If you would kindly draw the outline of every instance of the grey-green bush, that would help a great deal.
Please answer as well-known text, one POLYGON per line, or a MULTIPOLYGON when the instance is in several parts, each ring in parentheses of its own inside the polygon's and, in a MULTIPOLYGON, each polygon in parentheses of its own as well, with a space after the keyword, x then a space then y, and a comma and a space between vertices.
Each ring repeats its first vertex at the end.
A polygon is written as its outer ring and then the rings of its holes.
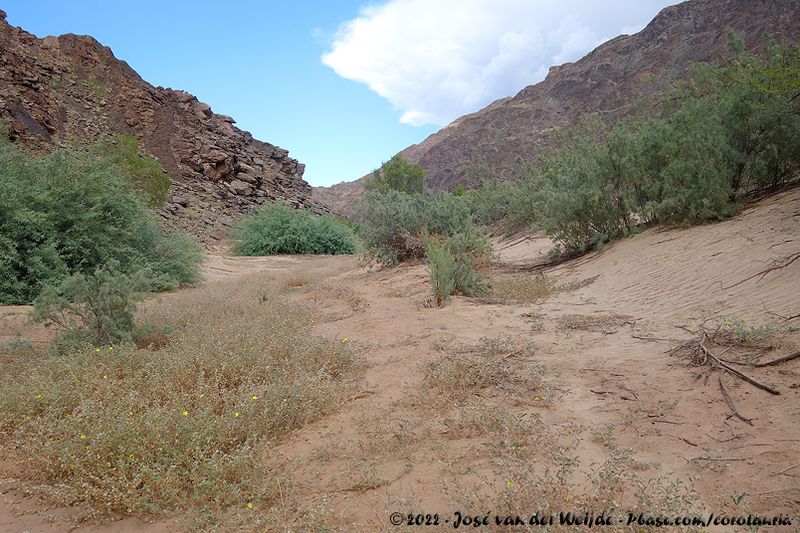
POLYGON ((100 269, 89 275, 78 273, 66 278, 58 285, 47 285, 34 301, 33 320, 53 326, 60 331, 56 346, 74 347, 83 344, 100 345, 112 345, 119 342, 132 340, 134 331, 134 316, 137 303, 151 287, 151 282, 142 269, 131 276, 116 271, 112 270, 100 269))
POLYGON ((490 251, 488 243, 476 244, 468 235, 457 233, 448 237, 437 235, 424 235, 423 240, 430 273, 430 282, 438 306, 443 306, 452 294, 461 294, 467 296, 479 296, 485 294, 487 290, 487 284, 477 270, 477 265, 488 258, 490 251))
POLYGON ((259 211, 240 222, 236 228, 236 244, 233 252, 238 255, 255 256, 282 254, 351 254, 357 252, 357 242, 355 234, 350 227, 330 216, 313 217, 307 210, 296 210, 285 204, 274 203, 263 205, 259 211))
POLYGON ((148 197, 132 187, 130 177, 122 176, 116 162, 92 150, 62 150, 46 156, 38 156, 6 141, 0 140, 0 304, 30 303, 46 284, 58 285, 64 278, 74 273, 92 274, 97 268, 114 263, 121 273, 131 274, 145 268, 154 282, 154 289, 167 289, 197 281, 202 253, 199 245, 184 235, 164 233, 148 208, 148 197))
POLYGON ((455 278, 456 265, 454 256, 450 251, 447 243, 435 238, 427 238, 425 247, 427 260, 430 272, 430 280, 437 306, 441 307, 446 303, 454 292, 456 287, 455 278))
POLYGON ((388 191, 368 191, 356 206, 359 231, 367 258, 388 265, 425 258, 425 246, 422 240, 423 233, 446 236, 461 234, 467 237, 470 244, 470 250, 485 250, 488 245, 485 237, 475 225, 469 205, 464 199, 445 192, 427 192, 419 194, 409 194, 392 190, 388 191))
POLYGON ((724 67, 697 65, 693 77, 673 92, 663 96, 658 114, 636 117, 609 128, 597 117, 586 117, 558 133, 555 144, 541 154, 537 163, 528 167, 509 202, 509 221, 512 226, 532 225, 554 239, 565 254, 580 253, 627 234, 646 224, 663 223, 686 225, 728 217, 737 212, 746 197, 798 183, 800 175, 800 101, 796 93, 800 76, 800 51, 795 47, 770 47, 763 58, 742 54, 724 67))

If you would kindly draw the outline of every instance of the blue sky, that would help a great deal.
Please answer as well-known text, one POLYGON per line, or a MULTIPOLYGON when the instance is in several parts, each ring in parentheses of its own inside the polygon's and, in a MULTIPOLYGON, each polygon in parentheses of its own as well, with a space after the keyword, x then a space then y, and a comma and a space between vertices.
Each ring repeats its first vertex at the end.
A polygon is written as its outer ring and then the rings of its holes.
POLYGON ((478 110, 497 98, 512 95, 525 86, 543 79, 549 66, 580 58, 598 44, 623 32, 639 31, 663 6, 674 3, 666 0, 619 0, 610 4, 578 0, 386 0, 369 3, 357 0, 272 2, 251 0, 199 1, 5 0, 2 5, 9 22, 41 37, 66 33, 89 34, 108 46, 150 83, 189 91, 220 113, 235 117, 238 127, 252 132, 255 137, 288 149, 291 155, 307 165, 305 179, 314 186, 358 179, 405 147, 420 141, 461 114, 478 110))

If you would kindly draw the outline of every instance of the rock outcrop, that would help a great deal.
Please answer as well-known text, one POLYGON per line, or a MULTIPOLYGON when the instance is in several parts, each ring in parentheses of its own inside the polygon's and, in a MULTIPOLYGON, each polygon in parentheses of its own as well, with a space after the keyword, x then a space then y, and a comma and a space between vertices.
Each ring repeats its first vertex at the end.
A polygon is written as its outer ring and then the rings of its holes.
POLYGON ((219 239, 234 220, 267 200, 280 200, 297 207, 314 207, 310 199, 311 187, 302 179, 304 165, 290 157, 287 150, 253 138, 251 134, 236 128, 234 118, 214 113, 210 106, 184 91, 152 86, 141 78, 127 63, 116 58, 111 50, 90 37, 71 34, 41 39, 7 23, 4 12, 0 11, 0 118, 10 126, 12 139, 45 149, 77 142, 84 143, 118 133, 129 133, 139 138, 142 152, 159 160, 173 181, 169 203, 158 211, 167 227, 182 228, 208 242, 219 239))
MULTIPOLYGON (((727 28, 732 29, 749 50, 757 50, 765 44, 764 36, 768 34, 779 40, 796 42, 800 36, 800 5, 797 0, 692 0, 663 9, 639 34, 620 36, 603 44, 576 62, 553 67, 543 82, 526 87, 513 97, 501 99, 475 113, 461 117, 423 141, 402 151, 400 155, 426 169, 429 186, 448 190, 458 184, 471 185, 475 183, 474 168, 489 168, 493 176, 502 179, 518 178, 518 156, 531 161, 541 149, 549 143, 553 131, 588 112, 600 112, 609 122, 629 112, 633 104, 664 89, 677 76, 683 75, 694 61, 721 61, 729 57, 727 28)), ((314 197, 330 206, 333 211, 346 214, 353 199, 364 190, 359 181, 315 189, 314 197)))

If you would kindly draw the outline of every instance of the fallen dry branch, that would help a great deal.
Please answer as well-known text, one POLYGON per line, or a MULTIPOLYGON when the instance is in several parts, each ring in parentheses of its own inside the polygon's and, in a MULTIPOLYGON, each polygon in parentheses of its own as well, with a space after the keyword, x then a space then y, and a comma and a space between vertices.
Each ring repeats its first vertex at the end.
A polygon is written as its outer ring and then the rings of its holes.
POLYGON ((798 259, 800 259, 800 252, 798 252, 775 261, 773 265, 768 268, 747 277, 729 286, 723 287, 724 290, 730 289, 746 282, 754 278, 758 277, 760 281, 771 272, 782 269, 789 266, 798 259))
POLYGON ((776 473, 776 475, 779 475, 784 474, 795 468, 800 467, 800 463, 796 463, 796 464, 790 466, 776 473))
MULTIPOLYGON (((703 325, 700 325, 697 332, 693 332, 689 329, 682 326, 678 327, 696 335, 697 338, 681 342, 667 353, 675 354, 682 351, 689 352, 693 364, 700 366, 711 363, 712 367, 723 369, 758 388, 775 395, 782 394, 776 388, 768 384, 764 383, 745 373, 735 368, 719 357, 711 352, 707 345, 707 341, 712 341, 720 346, 724 345, 716 338, 724 336, 721 332, 721 327, 719 326, 712 332, 707 331, 703 325)), ((727 347, 720 355, 728 351, 727 347)), ((774 364, 778 363, 777 359, 774 364)))
POLYGON ((752 426, 754 419, 743 416, 739 411, 725 383, 725 374, 729 373, 750 384, 773 395, 781 395, 780 391, 772 385, 763 382, 731 365, 739 365, 757 368, 780 364, 800 357, 800 350, 796 351, 766 362, 753 364, 752 344, 746 344, 721 325, 713 329, 703 323, 694 331, 684 326, 676 326, 694 335, 694 338, 678 342, 668 353, 688 356, 692 365, 705 367, 707 371, 706 378, 715 370, 719 371, 719 387, 731 413, 727 418, 736 418, 752 426), (747 347, 751 349, 746 353, 747 363, 730 359, 723 359, 722 356, 732 349, 741 357, 742 349, 747 347), (710 347, 717 351, 715 354, 710 347), (716 347, 723 348, 718 351, 716 347))
POLYGON ((758 368, 763 367, 777 365, 800 357, 800 350, 796 351, 788 354, 778 358, 770 361, 762 362, 753 365, 758 368))
POLYGON ((709 352, 706 353, 713 361, 726 370, 730 371, 731 373, 755 386, 772 394, 777 395, 781 395, 780 391, 769 385, 759 381, 752 377, 734 368, 717 358, 709 352))
POLYGON ((728 418, 735 416, 735 417, 752 426, 752 419, 747 418, 740 414, 737 409, 735 403, 729 393, 726 387, 723 378, 726 372, 722 371, 719 375, 719 382, 721 390, 729 407, 731 410, 731 414, 728 418))

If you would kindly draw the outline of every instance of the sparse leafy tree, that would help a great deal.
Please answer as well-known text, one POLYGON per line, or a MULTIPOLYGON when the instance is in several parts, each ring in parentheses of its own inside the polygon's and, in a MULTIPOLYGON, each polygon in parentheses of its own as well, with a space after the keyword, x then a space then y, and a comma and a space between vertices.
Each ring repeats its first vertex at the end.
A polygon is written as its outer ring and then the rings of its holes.
POLYGON ((396 155, 389 161, 383 164, 379 170, 374 171, 371 178, 365 183, 365 187, 369 190, 384 191, 392 190, 407 193, 420 193, 424 190, 425 184, 425 171, 419 166, 409 162, 401 156, 396 155))

